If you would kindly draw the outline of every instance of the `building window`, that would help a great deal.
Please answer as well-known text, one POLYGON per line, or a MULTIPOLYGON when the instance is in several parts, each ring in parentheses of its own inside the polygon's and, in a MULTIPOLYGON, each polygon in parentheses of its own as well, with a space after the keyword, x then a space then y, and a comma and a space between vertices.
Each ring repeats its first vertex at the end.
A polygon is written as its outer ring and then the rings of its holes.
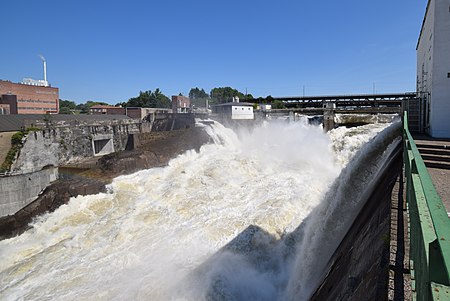
POLYGON ((450 78, 450 73, 449 74, 448 72, 447 77, 450 78))

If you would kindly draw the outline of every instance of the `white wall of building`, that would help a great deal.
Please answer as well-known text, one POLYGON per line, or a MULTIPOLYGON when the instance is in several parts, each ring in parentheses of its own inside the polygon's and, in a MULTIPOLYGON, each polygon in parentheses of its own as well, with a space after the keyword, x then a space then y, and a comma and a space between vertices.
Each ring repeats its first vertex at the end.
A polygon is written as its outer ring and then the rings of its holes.
POLYGON ((434 34, 433 57, 432 87, 430 121, 431 119, 431 135, 435 137, 450 137, 450 80, 449 76, 450 70, 450 0, 433 0, 435 3, 435 19, 434 34))
POLYGON ((231 119, 237 120, 248 119, 254 119, 253 107, 249 106, 232 106, 231 111, 231 119))
POLYGON ((429 111, 429 127, 427 130, 430 135, 434 137, 446 138, 450 137, 450 52, 450 0, 430 0, 428 6, 417 48, 417 91, 427 100, 429 111))

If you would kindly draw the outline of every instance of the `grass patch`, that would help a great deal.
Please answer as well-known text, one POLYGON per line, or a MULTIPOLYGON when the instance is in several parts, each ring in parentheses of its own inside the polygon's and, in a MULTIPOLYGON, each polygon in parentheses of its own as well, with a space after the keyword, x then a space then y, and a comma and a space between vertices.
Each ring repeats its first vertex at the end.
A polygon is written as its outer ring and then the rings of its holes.
POLYGON ((31 131, 36 131, 41 129, 35 128, 28 128, 24 131, 17 132, 11 136, 11 147, 7 154, 5 159, 1 166, 0 167, 0 172, 2 173, 10 171, 10 169, 16 157, 16 156, 20 151, 23 146, 22 139, 31 131))

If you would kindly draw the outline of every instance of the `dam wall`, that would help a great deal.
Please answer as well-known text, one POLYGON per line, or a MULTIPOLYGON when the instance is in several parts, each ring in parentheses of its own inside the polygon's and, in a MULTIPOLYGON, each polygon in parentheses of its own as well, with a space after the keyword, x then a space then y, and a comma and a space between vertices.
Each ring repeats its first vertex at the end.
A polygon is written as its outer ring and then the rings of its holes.
POLYGON ((11 173, 27 173, 38 171, 47 166, 58 166, 84 160, 87 158, 104 155, 112 152, 125 150, 128 140, 129 134, 145 132, 150 132, 151 123, 142 123, 137 120, 127 119, 129 120, 107 120, 99 121, 93 120, 89 124, 81 123, 55 125, 38 131, 31 132, 25 137, 20 153, 11 167, 11 173))
POLYGON ((398 146, 388 163, 384 166, 384 170, 378 178, 375 188, 370 195, 342 241, 329 262, 325 276, 320 285, 312 296, 310 300, 387 300, 388 293, 390 238, 390 224, 391 199, 398 197, 393 194, 393 188, 401 173, 402 165, 401 147, 398 146))
POLYGON ((33 201, 43 189, 45 189, 50 183, 58 178, 58 168, 47 168, 34 173, 30 173, 8 176, 0 176, 0 216, 4 216, 13 214, 33 201))

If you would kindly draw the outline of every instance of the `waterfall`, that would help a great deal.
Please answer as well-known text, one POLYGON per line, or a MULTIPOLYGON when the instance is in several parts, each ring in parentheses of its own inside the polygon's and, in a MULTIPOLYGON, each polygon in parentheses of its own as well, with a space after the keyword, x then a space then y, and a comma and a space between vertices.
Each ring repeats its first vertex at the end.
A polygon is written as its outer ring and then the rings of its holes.
POLYGON ((342 219, 347 211, 358 212, 358 200, 370 185, 365 179, 360 183, 348 183, 362 177, 370 179, 383 162, 383 151, 397 125, 377 124, 348 129, 335 129, 325 135, 320 127, 303 123, 268 122, 250 132, 235 133, 219 124, 204 126, 214 143, 202 146, 199 152, 190 151, 171 160, 167 167, 155 168, 116 178, 108 188, 108 193, 72 198, 69 203, 33 221, 31 229, 19 236, 0 242, 0 297, 6 300, 81 300, 277 300, 307 298, 319 280, 310 275, 326 267, 316 265, 330 255, 349 222, 342 219))

